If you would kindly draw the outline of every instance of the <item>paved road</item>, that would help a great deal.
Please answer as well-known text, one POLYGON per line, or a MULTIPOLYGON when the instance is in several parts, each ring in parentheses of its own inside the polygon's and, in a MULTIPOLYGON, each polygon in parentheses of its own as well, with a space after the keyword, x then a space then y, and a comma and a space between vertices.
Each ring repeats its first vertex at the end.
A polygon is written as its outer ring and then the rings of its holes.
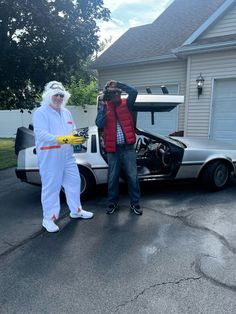
POLYGON ((191 184, 147 184, 142 186, 144 215, 140 218, 129 212, 125 187, 122 188, 120 211, 110 216, 105 215, 106 194, 104 189, 98 189, 94 198, 83 203, 85 209, 94 211, 95 215, 94 219, 89 221, 73 221, 68 218, 67 205, 62 200, 62 218, 59 223, 61 230, 58 234, 48 234, 41 229, 40 188, 18 182, 12 169, 0 172, 0 219, 1 223, 0 234, 0 313, 143 313, 147 314, 194 313, 236 313, 236 182, 232 182, 226 190, 216 193, 207 193, 198 186, 191 184))

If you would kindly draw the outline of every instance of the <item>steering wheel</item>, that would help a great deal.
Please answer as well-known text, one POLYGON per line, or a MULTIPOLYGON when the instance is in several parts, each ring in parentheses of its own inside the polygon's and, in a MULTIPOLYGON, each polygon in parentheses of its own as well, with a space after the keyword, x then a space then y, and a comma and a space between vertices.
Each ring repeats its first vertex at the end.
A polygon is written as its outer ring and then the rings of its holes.
POLYGON ((135 149, 136 153, 139 153, 142 147, 142 139, 143 138, 139 137, 136 144, 135 149))
POLYGON ((163 144, 161 143, 159 143, 156 148, 156 152, 155 152, 157 157, 161 158, 162 163, 165 167, 169 166, 170 162, 166 160, 170 155, 169 148, 163 144))

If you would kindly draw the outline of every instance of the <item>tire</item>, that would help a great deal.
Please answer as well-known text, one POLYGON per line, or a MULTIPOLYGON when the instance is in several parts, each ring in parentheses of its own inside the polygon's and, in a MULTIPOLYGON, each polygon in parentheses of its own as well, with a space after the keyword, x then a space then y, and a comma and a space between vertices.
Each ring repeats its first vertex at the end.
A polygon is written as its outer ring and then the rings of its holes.
POLYGON ((206 165, 202 171, 201 178, 201 180, 206 189, 210 190, 211 191, 217 191, 221 190, 226 187, 229 181, 230 177, 230 171, 229 167, 226 162, 222 161, 215 161, 207 165, 206 165))
POLYGON ((81 180, 81 196, 82 198, 86 198, 91 195, 91 193, 94 189, 96 184, 95 179, 91 171, 87 169, 84 167, 79 167, 79 169, 81 180))

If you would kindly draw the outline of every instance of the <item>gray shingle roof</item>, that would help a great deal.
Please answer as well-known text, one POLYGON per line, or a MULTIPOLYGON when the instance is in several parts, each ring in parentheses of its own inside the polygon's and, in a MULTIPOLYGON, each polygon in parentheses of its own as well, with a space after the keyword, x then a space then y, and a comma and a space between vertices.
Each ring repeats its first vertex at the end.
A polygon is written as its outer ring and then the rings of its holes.
POLYGON ((172 49, 180 47, 191 35, 195 31, 227 0, 176 0, 151 24, 131 28, 112 45, 94 62, 93 67, 96 68, 101 68, 115 65, 131 63, 172 54, 172 49))

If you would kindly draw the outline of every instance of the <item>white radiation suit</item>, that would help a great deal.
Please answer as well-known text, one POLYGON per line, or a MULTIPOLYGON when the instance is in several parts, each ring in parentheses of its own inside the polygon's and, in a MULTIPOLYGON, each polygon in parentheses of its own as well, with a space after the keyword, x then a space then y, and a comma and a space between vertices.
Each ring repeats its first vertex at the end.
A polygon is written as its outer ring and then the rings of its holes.
POLYGON ((47 219, 58 219, 60 210, 60 200, 59 196, 62 185, 64 187, 67 203, 71 212, 74 213, 81 209, 80 194, 80 183, 81 183, 79 171, 74 158, 72 145, 60 145, 57 143, 56 136, 61 135, 67 135, 75 129, 75 125, 71 113, 65 108, 61 106, 60 113, 49 106, 44 104, 36 110, 33 116, 33 122, 36 144, 36 149, 42 184, 41 200, 43 209, 43 217, 47 219))

